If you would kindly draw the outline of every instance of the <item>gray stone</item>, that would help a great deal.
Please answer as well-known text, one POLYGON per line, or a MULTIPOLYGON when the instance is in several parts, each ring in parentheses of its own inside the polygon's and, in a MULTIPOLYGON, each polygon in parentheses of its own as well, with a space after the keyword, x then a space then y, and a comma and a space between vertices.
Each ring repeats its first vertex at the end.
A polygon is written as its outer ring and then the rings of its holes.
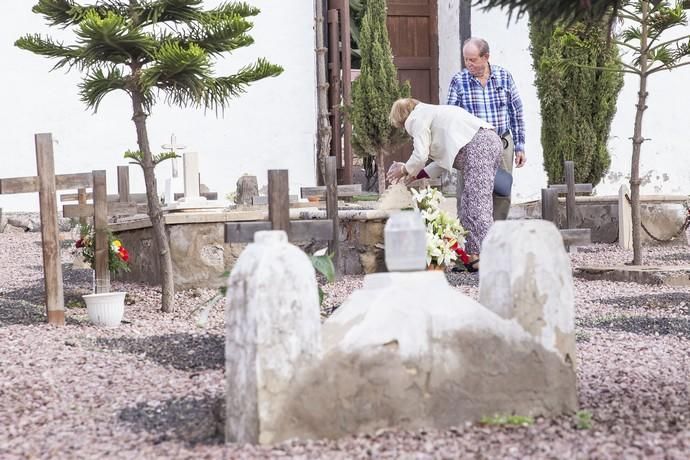
POLYGON ((7 223, 12 226, 23 230, 26 232, 36 232, 40 230, 40 224, 38 224, 33 220, 27 217, 19 217, 15 218, 8 218, 7 223))
POLYGON ((566 364, 575 369, 574 296, 570 260, 565 251, 560 233, 553 223, 542 220, 523 221, 500 221, 493 224, 482 245, 479 291, 482 305, 504 318, 516 321, 548 350, 557 351, 566 364))
POLYGON ((628 265, 622 265, 620 266, 583 266, 575 268, 574 273, 577 277, 589 280, 620 282, 633 282, 642 284, 686 287, 690 287, 690 266, 685 265, 681 266, 676 265, 672 266, 628 265))
POLYGON ((367 274, 362 290, 356 291, 323 325, 324 356, 293 382, 273 440, 279 441, 291 438, 333 438, 393 427, 408 429, 434 428, 440 429, 497 414, 553 415, 575 411, 577 404, 574 367, 563 362, 557 353, 546 349, 515 321, 503 319, 448 285, 443 274, 436 272, 367 274))
POLYGON ((259 197, 258 183, 257 178, 258 177, 245 174, 238 179, 236 186, 235 203, 241 205, 248 206, 253 204, 253 197, 259 197))
POLYGON ((283 418, 291 390, 306 367, 318 362, 321 339, 318 293, 314 269, 308 257, 295 246, 287 242, 287 235, 280 230, 255 233, 255 243, 249 244, 238 260, 228 280, 228 297, 226 309, 226 424, 225 437, 227 442, 252 443, 271 443, 284 438, 283 418))
POLYGON ((3 233, 7 225, 7 218, 4 216, 2 208, 0 208, 0 233, 3 233))

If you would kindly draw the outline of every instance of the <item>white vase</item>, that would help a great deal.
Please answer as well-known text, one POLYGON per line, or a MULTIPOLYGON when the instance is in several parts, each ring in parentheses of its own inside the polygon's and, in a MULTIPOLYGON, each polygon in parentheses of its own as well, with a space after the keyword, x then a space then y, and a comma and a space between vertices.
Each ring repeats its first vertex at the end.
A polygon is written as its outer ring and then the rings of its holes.
POLYGON ((94 325, 109 327, 115 327, 119 326, 124 314, 124 308, 125 292, 109 292, 104 293, 84 295, 83 297, 87 307, 87 311, 89 318, 94 325))

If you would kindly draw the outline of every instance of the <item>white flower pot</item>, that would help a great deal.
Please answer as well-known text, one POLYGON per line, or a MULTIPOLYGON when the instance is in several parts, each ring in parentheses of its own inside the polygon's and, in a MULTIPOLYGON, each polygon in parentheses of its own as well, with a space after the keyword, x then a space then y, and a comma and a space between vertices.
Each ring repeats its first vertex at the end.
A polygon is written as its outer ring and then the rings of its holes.
POLYGON ((83 297, 87 307, 87 311, 89 318, 95 325, 109 327, 115 327, 119 326, 124 314, 124 308, 125 292, 111 292, 104 293, 85 295, 83 297))

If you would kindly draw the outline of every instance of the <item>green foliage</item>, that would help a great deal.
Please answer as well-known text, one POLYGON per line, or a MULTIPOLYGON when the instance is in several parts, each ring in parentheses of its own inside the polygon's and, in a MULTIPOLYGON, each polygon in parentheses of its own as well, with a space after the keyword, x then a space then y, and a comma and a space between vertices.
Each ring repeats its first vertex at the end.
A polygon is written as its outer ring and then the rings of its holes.
POLYGON ((592 416, 591 412, 584 410, 578 411, 575 415, 575 425, 576 429, 581 430, 586 430, 591 429, 593 425, 592 416))
MULTIPOLYGON (((124 158, 131 160, 130 163, 139 165, 143 167, 144 156, 142 152, 138 151, 131 151, 129 150, 124 153, 124 158)), ((177 158, 181 157, 173 152, 163 152, 152 156, 153 162, 155 166, 162 162, 169 159, 177 158)))
MULTIPOLYGON (((333 255, 324 254, 322 255, 315 255, 309 256, 315 270, 323 275, 328 283, 331 283, 335 281, 335 267, 333 263, 333 255)), ((325 294, 321 286, 318 286, 319 304, 321 305, 325 298, 325 294)))
POLYGON ((482 417, 480 421, 481 425, 494 426, 511 426, 520 427, 518 426, 526 427, 534 424, 534 420, 531 416, 508 415, 496 415, 492 417, 482 417))
POLYGON ((562 21, 571 22, 584 19, 601 19, 608 16, 611 10, 616 11, 625 0, 583 0, 579 1, 569 0, 479 0, 475 3, 485 9, 498 8, 507 10, 510 19, 514 13, 519 17, 528 12, 531 19, 541 19, 549 22, 562 21))
POLYGON ((662 40, 662 35, 674 28, 687 26, 688 22, 686 9, 690 8, 690 2, 677 1, 674 3, 664 0, 652 3, 642 0, 631 0, 621 5, 619 17, 631 24, 616 37, 616 42, 633 52, 626 69, 641 76, 641 59, 646 57, 647 72, 644 77, 660 71, 673 69, 690 63, 686 58, 690 57, 690 34, 676 34, 675 38, 662 40), (646 50, 641 50, 641 38, 646 37, 647 45, 646 50), (642 14, 642 3, 647 3, 646 14, 642 14))
POLYGON ((210 10, 203 10, 201 0, 161 0, 149 2, 132 2, 125 0, 101 0, 92 5, 80 5, 69 0, 41 0, 33 8, 33 12, 43 16, 50 26, 73 29, 75 37, 74 43, 69 45, 35 34, 27 34, 14 42, 18 47, 56 60, 55 68, 75 68, 86 73, 80 87, 81 100, 96 111, 104 97, 112 91, 120 90, 141 96, 144 108, 148 114, 161 93, 168 104, 223 110, 230 99, 244 92, 250 83, 265 78, 279 75, 283 69, 262 59, 241 69, 234 75, 215 77, 212 58, 254 43, 248 33, 253 24, 247 19, 258 14, 259 10, 244 3, 224 3, 210 10))
POLYGON ((351 51, 351 65, 353 69, 359 69, 361 66, 361 55, 359 43, 360 43, 360 31, 362 19, 364 13, 365 3, 366 0, 349 0, 350 18, 351 51))
POLYGON ((314 255, 309 257, 315 270, 323 275, 329 283, 333 282, 335 279, 335 268, 333 262, 332 255, 314 255))
POLYGON ((393 102, 399 98, 409 96, 410 92, 409 82, 402 85, 398 82, 396 67, 394 63, 386 25, 386 7, 385 0, 367 0, 362 21, 360 35, 361 63, 361 74, 352 86, 352 105, 350 109, 353 128, 353 145, 357 154, 361 156, 374 156, 381 151, 388 151, 404 140, 402 132, 390 126, 389 115, 393 102))
POLYGON ((611 123, 616 111, 616 102, 623 83, 622 74, 601 70, 594 70, 589 67, 616 69, 622 70, 617 47, 607 35, 603 22, 588 23, 580 22, 567 26, 563 24, 550 25, 543 22, 530 22, 531 49, 542 118, 541 140, 544 154, 544 165, 550 184, 564 183, 563 160, 575 161, 576 182, 598 184, 610 165, 610 156, 607 146, 611 123))

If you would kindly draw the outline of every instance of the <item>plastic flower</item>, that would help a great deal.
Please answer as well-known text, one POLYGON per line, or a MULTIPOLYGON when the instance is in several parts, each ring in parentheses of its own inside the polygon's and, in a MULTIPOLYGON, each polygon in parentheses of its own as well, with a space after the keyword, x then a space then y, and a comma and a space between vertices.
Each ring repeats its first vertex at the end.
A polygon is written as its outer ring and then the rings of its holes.
MULTIPOLYGON (((122 245, 121 241, 114 238, 112 234, 108 230, 108 236, 109 242, 108 247, 109 251, 108 258, 108 268, 110 272, 116 273, 122 271, 131 271, 128 263, 130 257, 128 252, 122 245)), ((80 237, 75 243, 76 248, 80 250, 80 254, 84 261, 90 265, 93 270, 95 263, 95 233, 93 227, 89 225, 79 226, 80 237)))

